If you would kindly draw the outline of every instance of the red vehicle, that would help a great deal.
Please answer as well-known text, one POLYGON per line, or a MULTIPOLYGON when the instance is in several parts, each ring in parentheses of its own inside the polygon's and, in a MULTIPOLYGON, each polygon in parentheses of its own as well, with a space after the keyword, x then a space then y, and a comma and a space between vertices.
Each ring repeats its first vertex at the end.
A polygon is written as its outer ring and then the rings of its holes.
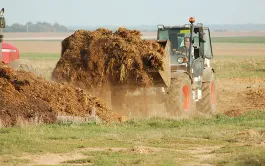
POLYGON ((18 49, 14 46, 10 44, 6 43, 3 42, 3 40, 2 29, 5 28, 6 24, 4 16, 4 8, 2 8, 0 12, 0 61, 4 62, 5 64, 9 64, 14 61, 20 58, 20 55, 18 49))
POLYGON ((15 60, 20 58, 19 50, 14 46, 10 44, 6 43, 3 42, 2 45, 2 61, 6 64, 8 64, 15 60))
MULTIPOLYGON (((22 65, 28 64, 24 62, 26 61, 24 60, 21 61, 19 51, 16 47, 10 44, 6 43, 3 42, 3 40, 2 29, 5 28, 6 24, 4 16, 4 8, 2 8, 0 12, 0 64, 1 62, 1 61, 8 65, 10 67, 16 70, 20 68, 22 65)), ((28 70, 29 70, 29 67, 26 65, 28 70)))

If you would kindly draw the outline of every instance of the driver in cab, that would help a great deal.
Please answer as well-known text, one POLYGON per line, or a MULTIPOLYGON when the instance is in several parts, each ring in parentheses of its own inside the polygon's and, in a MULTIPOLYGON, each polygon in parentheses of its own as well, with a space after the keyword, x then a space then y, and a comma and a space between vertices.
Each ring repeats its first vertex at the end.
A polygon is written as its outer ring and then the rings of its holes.
POLYGON ((181 47, 176 50, 175 48, 174 51, 176 54, 182 54, 186 56, 187 58, 188 56, 190 45, 190 38, 189 37, 185 37, 184 40, 184 46, 181 47))

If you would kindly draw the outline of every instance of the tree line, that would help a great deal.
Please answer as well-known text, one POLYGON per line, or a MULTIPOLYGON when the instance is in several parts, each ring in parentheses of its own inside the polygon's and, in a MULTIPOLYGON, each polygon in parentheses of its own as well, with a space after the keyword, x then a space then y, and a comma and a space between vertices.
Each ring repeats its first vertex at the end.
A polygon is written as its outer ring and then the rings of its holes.
POLYGON ((6 25, 6 26, 3 30, 3 32, 67 32, 69 31, 67 27, 59 24, 57 23, 52 24, 45 22, 37 22, 35 23, 29 22, 25 24, 23 24, 15 23, 9 26, 10 25, 6 25))

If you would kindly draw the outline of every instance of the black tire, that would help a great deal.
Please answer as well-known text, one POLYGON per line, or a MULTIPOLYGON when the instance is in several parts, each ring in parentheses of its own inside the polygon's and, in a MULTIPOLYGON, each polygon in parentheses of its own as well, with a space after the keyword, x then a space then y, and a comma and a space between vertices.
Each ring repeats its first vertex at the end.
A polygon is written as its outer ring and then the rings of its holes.
POLYGON ((192 94, 192 90, 191 81, 188 75, 184 74, 181 77, 172 79, 170 87, 168 88, 166 100, 165 104, 167 111, 170 115, 174 116, 191 115, 193 111, 192 106, 193 101, 192 94))
POLYGON ((197 102, 196 103, 197 110, 200 112, 208 114, 215 114, 216 112, 216 86, 213 73, 212 72, 211 77, 209 82, 203 82, 202 85, 202 99, 201 99, 197 102))

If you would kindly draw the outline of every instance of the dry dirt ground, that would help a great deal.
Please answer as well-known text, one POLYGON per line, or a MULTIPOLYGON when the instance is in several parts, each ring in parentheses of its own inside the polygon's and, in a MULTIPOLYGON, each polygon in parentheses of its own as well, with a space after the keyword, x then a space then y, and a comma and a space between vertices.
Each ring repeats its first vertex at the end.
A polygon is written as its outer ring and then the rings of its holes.
POLYGON ((49 37, 56 38, 64 38, 72 34, 72 33, 68 32, 70 33, 61 32, 63 33, 56 32, 58 33, 54 32, 46 32, 42 33, 42 32, 40 33, 36 32, 38 33, 31 32, 27 33, 21 32, 17 32, 19 33, 4 33, 4 38, 51 38, 49 37))
MULTIPOLYGON (((16 159, 26 159, 31 160, 33 164, 40 165, 59 165, 66 161, 83 159, 89 157, 86 155, 82 154, 82 152, 104 152, 102 151, 109 152, 122 152, 126 153, 132 152, 136 154, 141 154, 145 155, 151 154, 156 152, 169 151, 177 151, 181 153, 187 153, 192 154, 193 157, 198 159, 198 162, 206 160, 210 158, 215 158, 217 154, 211 154, 210 152, 217 149, 221 149, 220 148, 219 146, 208 146, 192 148, 192 147, 188 149, 182 150, 177 150, 173 148, 163 148, 153 147, 139 146, 135 146, 132 148, 103 148, 99 147, 89 148, 85 148, 76 150, 69 153, 57 154, 33 155, 27 156, 28 155, 23 155, 23 157, 19 157, 16 159)), ((190 163, 186 163, 186 165, 194 166, 196 164, 192 162, 190 163)), ((81 163, 79 164, 74 164, 77 165, 84 165, 81 163)), ((197 166, 201 165, 197 164, 197 166)))
MULTIPOLYGON (((83 154, 84 153, 97 152, 108 152, 127 153, 131 153, 135 154, 148 155, 158 153, 165 151, 177 152, 182 153, 187 153, 192 155, 194 159, 197 159, 196 162, 185 163, 186 165, 195 166, 199 166, 203 165, 205 166, 207 164, 197 164, 200 162, 207 160, 211 158, 217 158, 216 154, 214 154, 210 153, 214 150, 220 149, 222 147, 216 146, 206 146, 193 148, 193 147, 183 150, 177 150, 173 148, 160 148, 156 147, 140 146, 135 146, 131 148, 114 148, 110 147, 100 148, 102 147, 85 148, 72 151, 73 152, 58 154, 50 153, 42 155, 21 155, 21 157, 16 157, 16 159, 21 160, 29 160, 31 164, 26 164, 29 165, 60 165, 64 162, 64 165, 93 165, 92 163, 88 162, 89 163, 84 162, 84 163, 80 162, 79 164, 75 163, 71 164, 66 162, 68 161, 75 160, 81 160, 88 159, 89 162, 89 160, 88 156, 83 154)), ((2 159, 6 156, 3 156, 0 160, 4 160, 2 159)))
POLYGON ((13 45, 17 47, 21 54, 22 53, 56 53, 60 54, 61 50, 61 41, 4 41, 6 42, 13 45))
POLYGON ((264 110, 265 108, 265 78, 232 78, 228 79, 221 79, 217 80, 217 94, 218 92, 217 100, 218 104, 217 106, 218 112, 223 112, 227 115, 232 116, 237 116, 247 111, 256 110, 264 110))
POLYGON ((253 44, 245 43, 247 44, 231 43, 213 43, 213 54, 216 56, 265 56, 265 44, 253 44))

